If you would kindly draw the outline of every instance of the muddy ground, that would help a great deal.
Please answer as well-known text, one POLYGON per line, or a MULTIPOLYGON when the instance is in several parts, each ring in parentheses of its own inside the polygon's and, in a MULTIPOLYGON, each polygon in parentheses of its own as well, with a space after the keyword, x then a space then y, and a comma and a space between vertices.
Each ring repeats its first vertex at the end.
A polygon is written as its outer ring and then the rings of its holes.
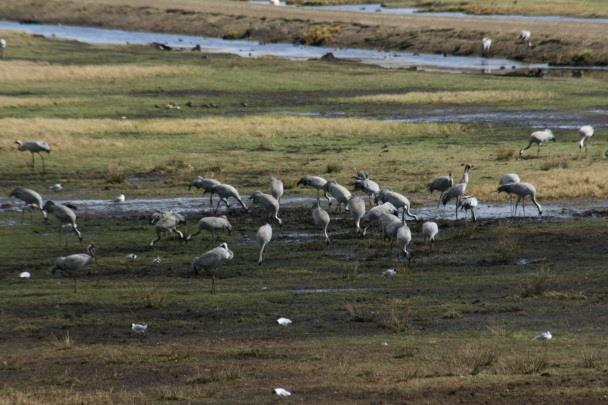
POLYGON ((532 29, 526 21, 491 21, 415 16, 398 16, 335 12, 286 7, 272 7, 241 2, 213 1, 200 2, 191 0, 142 2, 135 0, 80 1, 76 3, 64 0, 6 0, 0 10, 0 18, 13 20, 97 26, 125 29, 167 32, 202 35, 232 39, 252 39, 265 42, 288 42, 341 47, 370 48, 456 55, 476 55, 480 53, 480 39, 485 36, 493 38, 492 55, 528 62, 541 62, 559 65, 608 65, 608 50, 603 39, 608 32, 607 24, 547 23, 537 21, 532 29), (534 31, 532 48, 517 41, 517 35, 523 28, 534 31))

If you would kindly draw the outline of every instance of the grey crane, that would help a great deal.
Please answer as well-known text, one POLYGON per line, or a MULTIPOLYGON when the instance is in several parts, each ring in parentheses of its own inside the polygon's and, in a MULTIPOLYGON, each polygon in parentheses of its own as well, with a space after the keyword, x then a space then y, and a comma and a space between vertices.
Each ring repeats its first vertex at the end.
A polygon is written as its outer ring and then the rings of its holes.
POLYGON ((27 188, 17 187, 12 190, 9 196, 20 200, 26 204, 22 210, 21 222, 23 223, 25 210, 29 209, 31 214, 32 209, 39 209, 44 219, 48 219, 46 213, 43 209, 43 201, 41 195, 35 191, 27 188))
POLYGON ((385 202, 389 202, 396 208, 402 210, 402 221, 405 222, 405 215, 417 221, 418 217, 410 212, 410 201, 403 195, 388 188, 383 188, 380 192, 376 197, 376 204, 379 201, 385 202))
POLYGON ((353 177, 354 181, 353 185, 356 190, 360 190, 364 192, 368 195, 370 202, 372 202, 372 196, 374 200, 376 196, 380 191, 379 184, 369 178, 369 174, 365 171, 359 171, 357 175, 353 177))
POLYGON ((228 198, 232 198, 238 201, 238 203, 242 206, 245 211, 248 211, 248 208, 242 200, 238 191, 236 188, 228 184, 220 184, 212 188, 211 192, 219 195, 220 199, 217 204, 216 211, 218 210, 221 202, 225 203, 226 207, 229 207, 228 198))
POLYGON ((215 269, 225 262, 234 258, 234 253, 229 249, 228 244, 224 242, 217 247, 210 250, 195 258, 191 266, 192 271, 197 275, 202 269, 205 273, 210 272, 212 277, 211 293, 216 293, 215 284, 215 269))
POLYGON ((282 220, 278 216, 280 206, 278 200, 270 194, 266 194, 259 191, 257 191, 251 195, 249 199, 255 204, 259 204, 265 211, 267 211, 271 218, 276 220, 280 226, 282 224, 282 220))
MULTIPOLYGON (((499 186, 505 185, 506 184, 517 183, 521 181, 520 177, 517 174, 513 173, 507 173, 503 175, 502 175, 499 181, 499 186)), ((510 192, 509 194, 508 192, 510 201, 511 211, 513 211, 513 205, 512 196, 510 192)))
POLYGON ((491 56, 490 55, 490 51, 492 43, 491 39, 487 37, 483 37, 481 43, 481 52, 482 56, 487 57, 491 56))
POLYGON ((443 193, 453 186, 453 182, 452 171, 448 171, 448 176, 441 176, 434 178, 431 182, 427 183, 427 187, 428 191, 432 194, 436 190, 441 193, 437 206, 439 207, 443 193))
POLYGON ((394 216, 398 216, 398 211, 396 207, 389 202, 387 202, 371 208, 365 213, 361 219, 360 223, 363 224, 363 230, 362 235, 365 236, 369 227, 373 221, 378 221, 383 214, 390 214, 394 216))
POLYGON ((271 241, 272 237, 272 226, 268 223, 260 227, 259 227, 256 233, 256 241, 260 249, 259 254, 258 261, 258 265, 262 266, 263 258, 263 253, 267 244, 271 241))
POLYGON ((411 232, 408 226, 397 217, 390 214, 384 213, 380 215, 379 220, 382 224, 385 238, 391 240, 391 252, 392 250, 393 240, 397 240, 401 245, 402 252, 411 262, 411 253, 406 249, 411 241, 411 232))
POLYGON ((348 209, 350 212, 354 221, 357 233, 362 235, 362 230, 360 226, 361 220, 365 214, 366 209, 365 202, 362 198, 355 196, 348 201, 348 209))
POLYGON ((53 275, 57 270, 70 272, 79 271, 95 261, 95 247, 94 243, 90 243, 86 249, 86 253, 80 253, 58 258, 56 259, 55 264, 51 271, 53 275))
POLYGON ((594 129, 593 127, 589 125, 585 125, 580 128, 578 132, 580 137, 579 144, 579 149, 583 149, 584 148, 586 152, 587 150, 587 144, 590 143, 594 133, 594 129))
POLYGON ((317 201, 320 201, 320 191, 323 190, 324 192, 324 197, 329 201, 330 201, 329 197, 327 193, 324 189, 327 182, 327 180, 321 177, 317 176, 308 176, 308 175, 300 178, 296 185, 301 185, 305 187, 309 187, 317 189, 317 201))
POLYGON ((5 50, 7 46, 7 42, 4 38, 0 38, 0 58, 2 58, 3 60, 4 56, 5 50))
POLYGON ((279 179, 273 176, 269 176, 269 185, 270 193, 280 204, 280 200, 284 193, 284 186, 283 182, 279 179))
POLYGON ((205 178, 200 176, 196 176, 190 183, 187 190, 191 190, 192 187, 203 190, 203 195, 209 192, 210 196, 210 205, 212 205, 213 192, 213 188, 221 184, 218 180, 210 178, 205 178))
POLYGON ((330 217, 328 213, 322 207, 321 209, 320 205, 318 201, 312 206, 311 212, 313 220, 315 225, 323 227, 323 231, 326 243, 328 246, 330 243, 330 239, 327 232, 328 226, 330 222, 330 217))
POLYGON ((517 183, 512 183, 501 186, 497 188, 498 193, 505 192, 514 194, 518 196, 515 206, 515 216, 517 213, 517 208, 520 201, 522 204, 523 215, 525 215, 525 198, 529 197, 538 210, 538 214, 542 216, 542 206, 538 202, 536 198, 537 193, 535 188, 532 184, 524 182, 517 183))
POLYGON ((428 221, 423 223, 422 228, 422 233, 424 241, 429 243, 429 251, 432 251, 435 241, 437 235, 439 231, 437 223, 432 221, 428 221))
POLYGON ((457 203, 460 198, 464 195, 468 184, 469 178, 469 172, 472 167, 468 162, 464 167, 463 175, 459 183, 454 185, 444 192, 442 196, 442 204, 445 206, 450 200, 455 199, 456 201, 456 219, 458 219, 458 207, 457 203))
POLYGON ((529 149, 532 145, 537 144, 537 155, 540 151, 540 147, 547 142, 551 141, 555 142, 556 140, 554 135, 550 129, 544 129, 546 130, 532 132, 529 138, 529 142, 527 146, 521 148, 519 152, 519 156, 521 157, 524 151, 529 149))
POLYGON ((181 231, 177 230, 177 226, 186 223, 184 216, 178 213, 169 211, 165 212, 157 212, 152 215, 150 223, 155 225, 156 239, 152 240, 149 245, 153 246, 160 241, 163 234, 174 234, 178 236, 180 240, 184 240, 184 235, 181 231))
POLYGON ((476 215, 475 210, 478 205, 478 199, 472 196, 462 196, 457 202, 457 207, 465 211, 465 221, 466 219, 466 214, 469 210, 471 213, 472 221, 475 222, 476 220, 476 215))
MULTIPOLYGON (((347 207, 348 201, 351 199, 352 195, 349 190, 345 187, 339 184, 335 180, 331 180, 326 183, 323 189, 332 196, 337 202, 337 209, 339 212, 342 206, 347 207)), ((329 204, 331 205, 331 201, 329 204)))
POLYGON ((14 142, 18 145, 17 149, 20 151, 30 151, 32 158, 32 168, 36 167, 35 166, 35 154, 38 154, 42 160, 43 172, 45 171, 45 165, 44 156, 40 153, 45 153, 50 154, 51 148, 48 143, 43 141, 33 140, 26 141, 25 143, 19 140, 14 142))
POLYGON ((230 236, 232 231, 232 226, 231 224, 225 215, 220 216, 210 216, 201 218, 198 223, 198 228, 196 232, 187 236, 186 240, 188 241, 199 234, 204 230, 210 231, 214 239, 218 238, 217 237, 217 232, 222 231, 227 231, 230 236))
POLYGON ((75 212, 67 206, 62 204, 58 204, 54 202, 49 200, 44 204, 43 209, 46 213, 50 213, 60 222, 59 237, 60 244, 64 226, 70 226, 75 235, 79 238, 79 241, 82 241, 82 234, 78 229, 76 221, 77 217, 75 212))

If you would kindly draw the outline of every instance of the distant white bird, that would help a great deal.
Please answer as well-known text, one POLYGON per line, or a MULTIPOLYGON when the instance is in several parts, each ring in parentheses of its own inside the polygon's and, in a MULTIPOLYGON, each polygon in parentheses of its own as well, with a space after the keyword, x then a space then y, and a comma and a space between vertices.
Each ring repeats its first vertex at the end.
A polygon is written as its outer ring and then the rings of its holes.
POLYGON ((143 334, 147 331, 148 327, 148 324, 144 324, 132 323, 131 328, 132 331, 137 334, 143 334))
POLYGON ((121 193, 117 197, 113 199, 113 203, 121 203, 125 202, 126 197, 125 196, 125 195, 121 193))
POLYGON ((482 56, 489 57, 490 53, 490 49, 492 44, 492 40, 490 38, 486 37, 484 37, 481 42, 482 47, 482 51, 481 52, 482 56))
POLYGON ((4 38, 0 38, 0 58, 4 59, 4 53, 7 46, 7 43, 5 39, 4 38))
POLYGON ((277 323, 282 326, 286 326, 292 324, 292 320, 289 319, 284 317, 281 317, 277 319, 277 323))
POLYGON ((281 5, 280 0, 269 0, 269 3, 274 6, 279 6, 281 5))
MULTIPOLYGON (((279 388, 274 388, 273 391, 275 394, 281 397, 288 397, 292 395, 291 392, 290 392, 283 388, 277 387, 279 388)), ((275 0, 277 1, 279 0, 275 0)))
POLYGON ((266 246, 272 239, 272 229, 271 225, 267 223, 258 229, 256 235, 256 239, 257 243, 260 248, 258 261, 258 265, 262 265, 263 259, 263 253, 266 246))
POLYGON ((530 136, 528 145, 520 149, 519 155, 522 156, 523 152, 524 151, 530 148, 533 144, 537 144, 537 155, 540 151, 540 147, 545 143, 549 141, 556 142, 554 135, 551 130, 545 128, 545 130, 533 132, 530 136))
POLYGON ((127 255, 127 259, 130 261, 134 261, 136 260, 138 256, 136 254, 132 253, 131 253, 127 255))
POLYGON ((42 160, 43 172, 45 171, 45 164, 43 155, 40 153, 45 153, 50 154, 51 150, 50 146, 47 142, 35 140, 30 140, 25 142, 25 143, 19 140, 14 141, 18 146, 18 151, 29 151, 32 156, 32 168, 36 167, 35 166, 35 162, 34 155, 38 154, 42 160))
POLYGON ((583 149, 584 146, 585 150, 586 152, 587 150, 587 144, 591 142, 591 139, 594 133, 594 129, 593 127, 589 125, 585 125, 580 128, 578 132, 580 137, 579 144, 579 149, 583 149))
POLYGON ((389 269, 388 269, 382 272, 382 275, 387 278, 392 278, 396 276, 397 275, 397 271, 393 268, 389 269))
POLYGON ((161 263, 162 260, 161 260, 160 256, 156 256, 158 257, 155 257, 152 261, 153 264, 157 264, 157 265, 161 263))
POLYGON ((27 279, 31 278, 31 273, 26 271, 27 272, 22 272, 19 274, 19 278, 26 279, 27 279))
POLYGON ((545 342, 551 340, 553 337, 550 331, 545 331, 534 337, 533 340, 537 341, 541 341, 545 342))
POLYGON ((49 185, 49 190, 52 191, 57 192, 63 190, 64 187, 63 184, 59 183, 57 183, 50 186, 49 185))
POLYGON ((527 30, 522 30, 520 33, 518 38, 520 42, 527 42, 528 47, 532 47, 532 44, 530 40, 531 36, 531 32, 527 30))

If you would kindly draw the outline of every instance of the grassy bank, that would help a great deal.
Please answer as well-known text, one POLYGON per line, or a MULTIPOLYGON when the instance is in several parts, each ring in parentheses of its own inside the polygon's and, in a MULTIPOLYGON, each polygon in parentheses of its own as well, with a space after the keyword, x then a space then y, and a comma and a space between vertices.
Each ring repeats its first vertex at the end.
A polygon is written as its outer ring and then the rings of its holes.
POLYGON ((181 0, 177 1, 159 0, 147 2, 144 8, 138 0, 107 0, 99 1, 83 0, 77 4, 64 0, 31 0, 25 1, 7 0, 0 12, 0 18, 18 20, 110 27, 134 30, 160 31, 237 39, 249 38, 266 42, 289 42, 336 47, 370 48, 461 55, 478 55, 481 49, 479 40, 487 35, 493 39, 492 54, 522 61, 588 65, 608 63, 608 49, 602 39, 606 32, 605 24, 587 24, 534 22, 534 48, 516 41, 520 30, 531 28, 529 22, 386 15, 322 11, 290 7, 280 7, 240 2, 181 0))

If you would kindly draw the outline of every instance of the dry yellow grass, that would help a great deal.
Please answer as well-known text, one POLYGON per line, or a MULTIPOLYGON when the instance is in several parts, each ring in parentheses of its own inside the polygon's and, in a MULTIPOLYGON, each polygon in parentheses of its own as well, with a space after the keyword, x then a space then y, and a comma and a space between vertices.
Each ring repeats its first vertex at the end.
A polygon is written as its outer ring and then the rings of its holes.
POLYGON ((342 103, 388 103, 411 104, 467 104, 528 101, 550 99, 555 97, 554 93, 542 91, 495 91, 479 90, 481 91, 427 92, 411 92, 403 94, 380 94, 347 98, 341 98, 334 101, 342 103))
POLYGON ((188 66, 173 66, 169 65, 151 66, 148 67, 128 64, 122 65, 61 65, 23 61, 0 61, 0 83, 4 82, 8 83, 19 82, 48 81, 55 81, 68 80, 72 81, 126 79, 140 77, 168 76, 172 75, 185 74, 194 70, 188 66))
POLYGON ((7 108, 30 107, 43 107, 57 105, 75 104, 83 101, 78 98, 62 98, 54 99, 47 97, 22 97, 0 96, 0 108, 7 108))

